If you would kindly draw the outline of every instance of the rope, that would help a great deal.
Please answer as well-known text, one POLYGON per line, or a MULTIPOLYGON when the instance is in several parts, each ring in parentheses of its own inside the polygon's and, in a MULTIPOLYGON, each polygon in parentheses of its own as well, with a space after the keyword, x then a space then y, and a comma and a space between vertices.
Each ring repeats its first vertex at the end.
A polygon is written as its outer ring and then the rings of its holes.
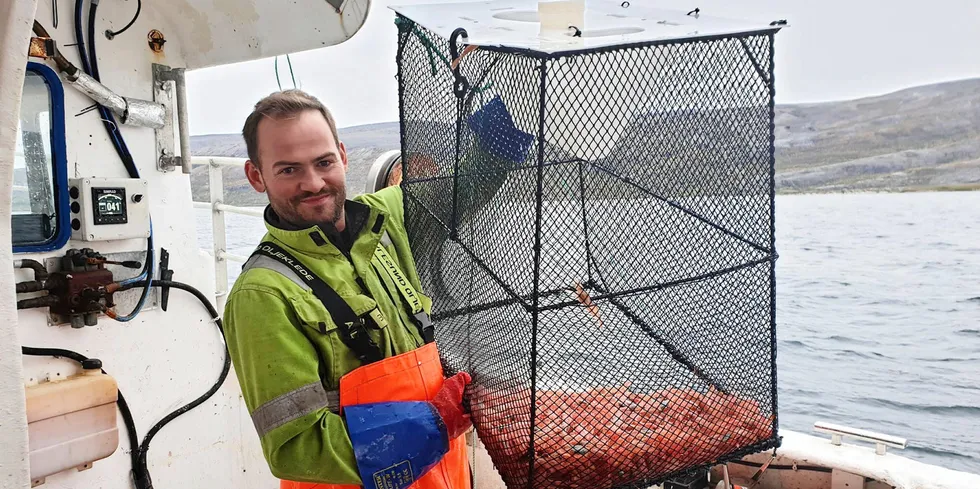
MULTIPOLYGON (((294 89, 298 88, 296 82, 289 54, 287 52, 286 56, 290 75, 294 89)), ((282 90, 282 86, 281 84, 278 66, 278 56, 275 56, 274 67, 276 78, 277 84, 280 92, 282 90)))
MULTIPOLYGON (((414 22, 401 17, 396 17, 395 24, 402 30, 414 35, 418 38, 425 48, 429 59, 431 71, 434 78, 438 73, 436 62, 436 55, 440 59, 445 67, 451 71, 454 70, 460 61, 465 55, 477 50, 478 46, 467 46, 457 59, 451 62, 428 36, 419 30, 414 22)), ((481 93, 492 87, 492 82, 488 82, 487 84, 481 87, 471 87, 471 90, 476 93, 481 93)))
POLYGON ((443 62, 446 67, 451 69, 451 64, 430 38, 418 30, 415 23, 403 18, 399 17, 395 19, 395 24, 401 29, 408 27, 408 32, 417 36, 425 47, 430 61, 431 70, 434 77, 437 73, 434 56, 437 55, 443 62))
POLYGON ((280 91, 282 91, 281 82, 280 82, 278 66, 278 56, 275 57, 274 65, 274 69, 277 83, 279 90, 280 91))
POLYGON ((296 82, 292 66, 290 57, 288 53, 287 52, 286 56, 290 74, 292 82, 294 88, 298 88, 296 82))

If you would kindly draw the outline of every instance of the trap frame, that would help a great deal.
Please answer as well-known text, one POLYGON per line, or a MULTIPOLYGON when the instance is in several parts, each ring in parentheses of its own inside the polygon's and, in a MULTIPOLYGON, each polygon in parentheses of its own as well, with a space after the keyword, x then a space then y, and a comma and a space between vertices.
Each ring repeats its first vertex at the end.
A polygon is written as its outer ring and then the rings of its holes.
POLYGON ((424 292, 432 297, 436 336, 447 372, 468 371, 475 379, 468 395, 477 431, 509 488, 583 488, 646 487, 683 473, 778 446, 775 343, 774 37, 781 24, 758 26, 609 3, 586 13, 583 25, 559 34, 535 32, 532 21, 514 27, 528 11, 523 3, 506 0, 490 4, 451 4, 398 7, 398 73, 405 218, 424 292), (610 13, 635 20, 632 32, 610 13), (458 29, 444 19, 474 23, 458 29))

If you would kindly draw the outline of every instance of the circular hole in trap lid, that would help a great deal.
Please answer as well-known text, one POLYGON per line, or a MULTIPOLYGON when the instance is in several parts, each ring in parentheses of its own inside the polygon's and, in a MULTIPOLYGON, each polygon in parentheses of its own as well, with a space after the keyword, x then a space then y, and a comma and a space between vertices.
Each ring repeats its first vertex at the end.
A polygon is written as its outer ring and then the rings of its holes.
POLYGON ((509 11, 504 11, 493 14, 493 18, 512 21, 523 22, 539 22, 538 12, 533 10, 507 10, 509 11))

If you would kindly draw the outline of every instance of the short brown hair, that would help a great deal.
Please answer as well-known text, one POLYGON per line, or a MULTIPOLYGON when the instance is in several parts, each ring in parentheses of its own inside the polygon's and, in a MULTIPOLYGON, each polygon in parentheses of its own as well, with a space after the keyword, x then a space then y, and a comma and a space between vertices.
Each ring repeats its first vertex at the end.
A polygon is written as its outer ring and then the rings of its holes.
POLYGON ((335 141, 339 144, 340 140, 335 121, 329 110, 315 97, 301 90, 295 89, 290 89, 283 91, 275 92, 265 97, 256 103, 252 112, 247 118, 242 131, 249 159, 258 166, 258 125, 264 117, 276 118, 293 116, 306 110, 317 110, 323 115, 327 122, 335 141))

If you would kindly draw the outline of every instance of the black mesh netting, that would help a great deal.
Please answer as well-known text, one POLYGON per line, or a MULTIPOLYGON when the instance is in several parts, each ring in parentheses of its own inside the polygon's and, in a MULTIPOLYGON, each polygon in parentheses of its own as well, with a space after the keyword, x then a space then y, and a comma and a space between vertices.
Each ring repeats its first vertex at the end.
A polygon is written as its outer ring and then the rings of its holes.
POLYGON ((469 395, 476 430, 509 488, 580 488, 643 487, 685 471, 777 446, 775 389, 772 33, 552 55, 485 47, 452 52, 449 41, 400 16, 398 63, 406 219, 423 288, 433 299, 438 344, 448 371, 468 371, 475 379, 469 395))

